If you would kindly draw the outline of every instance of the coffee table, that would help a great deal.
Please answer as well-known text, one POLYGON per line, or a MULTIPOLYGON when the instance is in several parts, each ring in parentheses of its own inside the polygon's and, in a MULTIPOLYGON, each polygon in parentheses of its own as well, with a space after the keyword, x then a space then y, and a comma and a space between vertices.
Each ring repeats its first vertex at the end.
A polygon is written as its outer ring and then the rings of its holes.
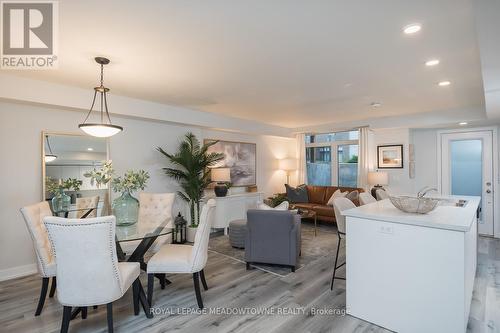
POLYGON ((301 219, 314 219, 314 236, 317 236, 317 214, 316 212, 312 210, 298 209, 298 214, 300 215, 301 219))

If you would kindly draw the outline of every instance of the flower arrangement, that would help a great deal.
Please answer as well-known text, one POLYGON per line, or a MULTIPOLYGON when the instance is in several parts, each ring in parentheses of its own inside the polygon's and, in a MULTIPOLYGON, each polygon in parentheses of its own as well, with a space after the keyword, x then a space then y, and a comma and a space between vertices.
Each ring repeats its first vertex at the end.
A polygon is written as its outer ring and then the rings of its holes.
POLYGON ((99 170, 93 169, 92 171, 84 173, 84 177, 90 178, 90 182, 93 187, 94 183, 99 189, 101 185, 105 185, 110 182, 114 174, 114 171, 111 160, 108 161, 104 161, 102 162, 102 166, 99 170))
POLYGON ((97 187, 110 183, 114 192, 121 192, 121 195, 113 200, 112 208, 113 214, 116 218, 116 226, 126 226, 135 224, 138 220, 139 203, 137 199, 132 196, 131 193, 138 190, 144 190, 147 182, 150 177, 148 172, 144 170, 132 171, 134 170, 129 170, 122 176, 116 176, 113 168, 112 161, 103 161, 102 166, 99 170, 95 169, 84 174, 84 176, 90 178, 92 184, 96 183, 97 187))
POLYGON ((114 192, 133 192, 139 190, 143 190, 146 186, 147 181, 150 177, 148 172, 141 170, 135 172, 132 170, 128 170, 122 177, 120 176, 113 179, 111 184, 114 192))
POLYGON ((52 194, 55 194, 61 191, 67 190, 71 190, 78 191, 83 183, 82 181, 75 178, 69 178, 65 180, 57 180, 47 176, 46 181, 46 191, 52 194))

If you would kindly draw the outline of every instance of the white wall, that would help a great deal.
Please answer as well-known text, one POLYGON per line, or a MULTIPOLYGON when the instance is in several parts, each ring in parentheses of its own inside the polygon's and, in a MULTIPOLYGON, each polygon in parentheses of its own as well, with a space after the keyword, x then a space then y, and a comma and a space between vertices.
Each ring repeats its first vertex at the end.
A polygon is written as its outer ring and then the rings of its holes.
POLYGON ((410 194, 414 192, 414 180, 409 178, 409 154, 410 132, 409 128, 400 128, 396 129, 377 129, 373 130, 371 138, 374 142, 370 144, 371 145, 370 154, 371 163, 376 170, 377 164, 377 146, 382 145, 403 144, 403 169, 380 169, 380 171, 388 172, 389 178, 389 185, 384 187, 392 194, 410 194))
MULTIPOLYGON (((77 125, 84 117, 84 113, 19 104, 0 102, 0 153, 1 159, 0 180, 3 188, 0 194, 0 280, 7 278, 32 272, 36 269, 32 247, 32 243, 19 211, 21 207, 41 200, 42 171, 41 166, 41 131, 46 130, 79 133, 77 125)), ((155 149, 158 145, 169 151, 174 151, 180 139, 186 132, 191 131, 201 139, 208 138, 253 142, 257 143, 257 186, 268 195, 280 191, 285 180, 285 174, 276 170, 276 159, 295 155, 295 139, 256 135, 246 135, 171 124, 113 116, 114 120, 125 128, 124 132, 110 138, 110 153, 116 170, 121 173, 128 169, 146 169, 151 175, 147 190, 151 192, 172 192, 177 190, 177 185, 165 176, 161 169, 165 164, 165 159, 155 149)), ((183 205, 177 202, 176 209, 181 209, 183 205)))
POLYGON ((411 131, 411 139, 414 144, 415 160, 415 190, 417 191, 425 186, 438 187, 437 180, 437 129, 415 129, 411 131))

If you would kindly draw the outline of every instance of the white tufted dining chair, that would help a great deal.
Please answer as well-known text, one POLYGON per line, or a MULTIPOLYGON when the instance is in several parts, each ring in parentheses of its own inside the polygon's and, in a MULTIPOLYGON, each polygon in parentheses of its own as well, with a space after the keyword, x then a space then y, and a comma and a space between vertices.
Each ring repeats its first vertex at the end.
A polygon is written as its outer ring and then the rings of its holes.
POLYGON ((64 306, 61 332, 68 332, 72 307, 84 307, 86 317, 86 307, 107 304, 108 332, 113 332, 112 302, 122 297, 132 284, 133 286, 134 312, 137 316, 139 312, 139 292, 142 287, 139 280, 140 268, 137 262, 118 262, 115 244, 115 216, 106 216, 104 217, 77 219, 65 219, 57 217, 45 217, 44 221, 57 265, 58 289, 57 297, 60 303, 64 306))
POLYGON ((370 203, 378 201, 369 193, 367 192, 361 192, 363 193, 359 193, 359 201, 361 205, 365 205, 370 203))
POLYGON ((33 242, 33 247, 36 255, 38 272, 42 278, 42 286, 38 304, 35 314, 35 316, 39 316, 42 311, 46 297, 50 278, 52 278, 52 283, 49 297, 53 297, 56 287, 56 269, 55 260, 52 255, 51 248, 46 229, 43 223, 43 218, 47 216, 53 216, 48 202, 44 201, 39 203, 24 207, 20 209, 33 242))
MULTIPOLYGON (((175 198, 175 193, 153 193, 141 192, 139 195, 139 212, 138 223, 146 223, 151 222, 156 224, 165 221, 172 222, 172 210, 175 198)), ((122 249, 126 254, 132 254, 141 241, 130 241, 121 243, 122 249)), ((169 240, 169 235, 165 235, 157 238, 151 248, 153 253, 157 252, 161 247, 164 244, 169 240)))
POLYGON ((346 238, 346 219, 343 211, 353 208, 356 208, 355 204, 350 200, 346 198, 342 197, 335 199, 333 204, 335 217, 336 219, 338 240, 333 273, 331 284, 331 290, 333 290, 334 279, 341 279, 345 280, 345 278, 339 277, 336 276, 336 270, 345 265, 345 262, 337 266, 339 254, 341 242, 343 240, 346 238))
POLYGON ((92 218, 97 216, 97 208, 99 201, 99 196, 92 196, 90 197, 76 198, 77 218, 83 218, 81 217, 89 211, 85 209, 88 209, 95 208, 85 217, 88 218, 92 218))
POLYGON ((192 274, 197 301, 199 308, 204 308, 200 291, 199 280, 201 279, 204 289, 208 289, 203 270, 206 264, 208 256, 208 243, 215 210, 216 202, 214 199, 210 199, 202 208, 200 216, 200 222, 197 229, 193 246, 189 245, 171 244, 163 245, 159 251, 147 262, 148 284, 148 300, 151 307, 152 302, 154 282, 154 274, 181 273, 192 274))

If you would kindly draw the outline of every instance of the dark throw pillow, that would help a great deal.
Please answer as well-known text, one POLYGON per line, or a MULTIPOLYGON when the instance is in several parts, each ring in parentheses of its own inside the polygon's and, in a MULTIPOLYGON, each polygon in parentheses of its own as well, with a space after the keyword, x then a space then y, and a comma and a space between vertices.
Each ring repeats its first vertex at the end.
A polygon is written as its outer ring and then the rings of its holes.
POLYGON ((352 191, 346 195, 346 198, 350 199, 356 206, 359 206, 359 193, 356 189, 355 191, 352 191))
POLYGON ((287 184, 285 184, 287 197, 288 197, 289 202, 294 203, 308 203, 309 201, 307 189, 307 185, 303 184, 296 187, 293 187, 287 184))

